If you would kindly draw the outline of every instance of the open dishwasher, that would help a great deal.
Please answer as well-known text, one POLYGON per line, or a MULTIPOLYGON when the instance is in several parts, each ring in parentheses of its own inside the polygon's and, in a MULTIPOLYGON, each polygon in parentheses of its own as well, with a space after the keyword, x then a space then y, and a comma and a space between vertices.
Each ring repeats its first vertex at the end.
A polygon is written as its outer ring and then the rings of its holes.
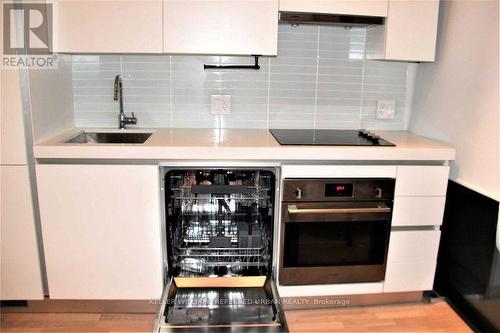
POLYGON ((287 332, 286 324, 279 302, 279 297, 272 277, 273 267, 273 240, 275 204, 275 175, 271 169, 215 169, 176 169, 166 172, 164 178, 165 198, 167 275, 169 280, 162 301, 156 330, 162 332, 170 331, 243 332, 287 332))

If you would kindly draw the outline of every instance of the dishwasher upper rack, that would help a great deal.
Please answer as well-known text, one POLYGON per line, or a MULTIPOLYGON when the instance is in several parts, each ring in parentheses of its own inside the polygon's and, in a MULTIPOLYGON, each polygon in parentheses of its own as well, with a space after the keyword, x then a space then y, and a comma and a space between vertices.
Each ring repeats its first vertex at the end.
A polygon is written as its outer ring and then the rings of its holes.
POLYGON ((197 194, 191 193, 189 187, 182 189, 170 189, 174 192, 171 197, 174 207, 186 206, 193 205, 198 206, 217 205, 217 201, 223 200, 229 203, 232 202, 238 203, 245 206, 249 206, 255 203, 261 207, 264 208, 268 207, 270 200, 269 188, 254 188, 246 193, 232 193, 222 194, 218 193, 210 194, 197 194))
POLYGON ((179 234, 177 237, 177 241, 181 241, 185 244, 195 243, 199 244, 210 243, 210 238, 212 237, 221 236, 230 238, 230 243, 236 243, 238 235, 238 225, 232 219, 217 220, 212 217, 208 220, 204 221, 186 221, 179 230, 179 234))
POLYGON ((181 197, 172 197, 172 208, 181 209, 183 213, 202 212, 211 213, 217 211, 217 207, 219 200, 225 201, 227 205, 231 206, 231 210, 235 212, 236 208, 235 205, 238 204, 242 206, 250 207, 254 204, 261 208, 265 208, 272 207, 268 194, 260 194, 256 195, 248 195, 244 196, 238 195, 216 196, 204 195, 181 197))
POLYGON ((168 172, 168 187, 171 189, 190 188, 194 185, 214 185, 245 186, 249 188, 271 188, 274 176, 271 172, 267 171, 255 170, 251 171, 247 170, 226 170, 227 174, 231 173, 231 177, 228 176, 222 179, 218 177, 206 178, 199 178, 198 176, 200 172, 206 171, 208 173, 217 171, 215 170, 181 170, 177 171, 168 172))
POLYGON ((221 200, 229 202, 237 202, 242 205, 248 206, 256 203, 263 208, 267 208, 271 200, 273 180, 272 175, 265 172, 255 171, 256 172, 242 171, 240 175, 236 170, 231 181, 226 179, 224 183, 213 183, 207 180, 201 181, 196 176, 198 172, 192 170, 183 172, 171 174, 168 180, 168 186, 170 193, 169 197, 174 207, 178 207, 187 205, 204 206, 216 204, 216 201, 221 200))
POLYGON ((173 235, 172 244, 177 247, 182 247, 191 244, 198 245, 210 244, 211 237, 223 237, 229 239, 228 246, 237 245, 241 247, 248 247, 248 236, 251 238, 251 244, 256 244, 265 243, 267 235, 265 222, 260 214, 250 214, 251 220, 243 219, 249 215, 236 216, 230 213, 221 215, 217 214, 213 215, 208 214, 190 215, 185 214, 178 216, 175 228, 172 228, 173 235), (247 240, 244 244, 242 240, 247 240))

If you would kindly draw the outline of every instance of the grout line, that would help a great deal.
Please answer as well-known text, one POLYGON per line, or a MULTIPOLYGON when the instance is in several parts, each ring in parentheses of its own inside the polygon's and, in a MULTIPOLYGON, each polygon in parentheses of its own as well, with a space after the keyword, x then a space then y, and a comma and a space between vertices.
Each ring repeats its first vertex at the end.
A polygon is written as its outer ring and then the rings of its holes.
POLYGON ((360 102, 360 106, 358 124, 358 128, 363 128, 362 119, 364 101, 365 85, 365 80, 366 60, 366 33, 365 31, 364 41, 365 41, 363 54, 362 65, 363 63, 362 70, 361 81, 360 102))
POLYGON ((413 105, 413 99, 415 90, 416 78, 418 64, 407 64, 407 72, 405 85, 406 89, 406 93, 405 98, 403 112, 403 129, 408 130, 410 126, 410 123, 413 105))
POLYGON ((319 54, 320 46, 319 48, 320 38, 320 33, 321 27, 322 26, 318 25, 317 32, 317 38, 316 59, 316 63, 315 84, 315 92, 314 103, 313 124, 313 129, 316 129, 317 123, 316 125, 317 119, 316 120, 317 113, 317 104, 318 90, 319 70, 319 54))
MULTIPOLYGON (((120 55, 120 75, 122 79, 122 83, 124 81, 126 81, 126 79, 123 75, 123 55, 120 55)), ((128 109, 127 99, 123 96, 123 92, 120 94, 122 94, 121 98, 123 99, 123 106, 124 110, 126 110, 128 109)))
POLYGON ((170 73, 169 78, 169 94, 170 114, 170 119, 169 117, 170 123, 170 129, 174 128, 173 127, 173 108, 172 95, 173 90, 172 69, 172 56, 169 56, 169 69, 170 73))
POLYGON ((271 58, 269 58, 268 61, 268 65, 267 92, 267 103, 266 128, 269 129, 270 127, 270 93, 271 73, 271 58))
POLYGON ((72 97, 72 101, 73 111, 72 109, 73 115, 73 124, 76 125, 76 116, 77 104, 75 100, 75 92, 78 88, 79 87, 75 86, 74 64, 73 60, 74 56, 73 55, 69 55, 69 59, 71 59, 71 80, 72 88, 71 90, 72 94, 71 99, 72 97))
MULTIPOLYGON (((218 77, 219 79, 217 83, 217 92, 220 96, 222 92, 222 82, 223 84, 222 75, 222 71, 220 68, 218 71, 218 77)), ((219 136, 222 125, 222 114, 218 114, 217 117, 217 127, 219 131, 219 136)), ((218 64, 219 66, 222 65, 222 56, 219 56, 218 59, 218 64)))

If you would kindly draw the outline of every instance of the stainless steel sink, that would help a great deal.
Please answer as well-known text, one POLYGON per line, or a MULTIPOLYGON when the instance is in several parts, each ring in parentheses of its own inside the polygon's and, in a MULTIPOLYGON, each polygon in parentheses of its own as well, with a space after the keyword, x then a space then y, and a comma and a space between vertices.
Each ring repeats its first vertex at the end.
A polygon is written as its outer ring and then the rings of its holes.
POLYGON ((84 131, 69 139, 64 141, 63 143, 78 143, 85 144, 89 143, 100 144, 98 143, 107 144, 142 144, 150 137, 152 133, 138 132, 88 132, 84 131))

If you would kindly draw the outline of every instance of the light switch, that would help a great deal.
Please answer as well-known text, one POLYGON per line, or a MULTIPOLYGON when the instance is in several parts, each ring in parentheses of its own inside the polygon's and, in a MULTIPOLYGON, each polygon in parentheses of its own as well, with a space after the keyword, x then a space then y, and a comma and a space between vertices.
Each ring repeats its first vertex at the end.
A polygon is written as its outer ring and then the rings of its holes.
POLYGON ((224 114, 230 114, 231 112, 231 95, 211 95, 211 114, 217 115, 224 114))
POLYGON ((378 100, 377 103, 377 107, 376 118, 379 119, 394 119, 395 115, 395 101, 393 100, 378 100))

